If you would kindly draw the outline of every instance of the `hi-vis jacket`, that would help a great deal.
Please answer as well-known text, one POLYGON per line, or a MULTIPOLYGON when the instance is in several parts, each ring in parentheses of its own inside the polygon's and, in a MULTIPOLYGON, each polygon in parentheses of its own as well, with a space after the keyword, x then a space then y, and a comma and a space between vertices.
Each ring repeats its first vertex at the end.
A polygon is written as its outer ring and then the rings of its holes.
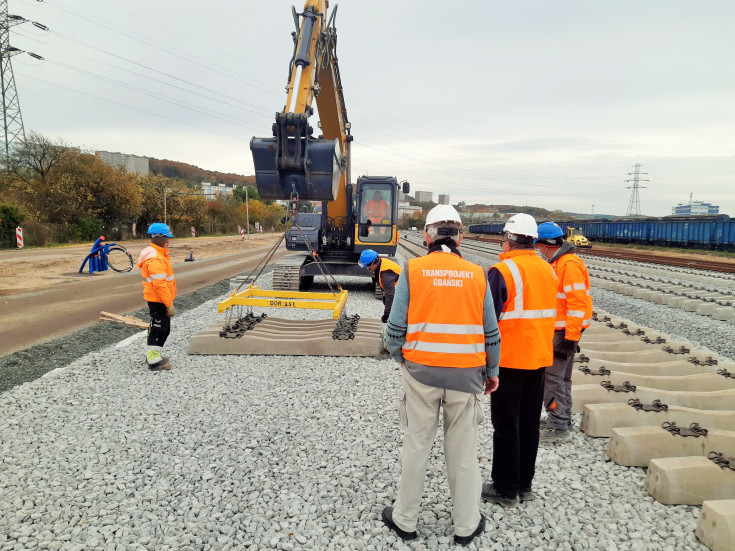
POLYGON ((378 277, 378 281, 380 285, 381 289, 385 289, 383 278, 384 272, 389 271, 393 271, 398 277, 402 273, 402 269, 400 265, 393 261, 386 258, 380 258, 380 265, 378 277))
POLYGON ((593 308, 588 271, 584 263, 574 252, 575 248, 566 241, 550 261, 557 275, 558 280, 556 330, 565 330, 565 339, 580 341, 582 330, 590 326, 593 308))
POLYGON ((442 252, 433 252, 428 255, 410 260, 407 266, 407 276, 412 298, 409 302, 407 316, 407 329, 402 350, 403 358, 407 361, 427 366, 465 368, 475 368, 486 365, 485 333, 483 323, 483 306, 487 290, 487 285, 483 269, 452 253, 442 252))
POLYGON ((169 257, 168 250, 152 243, 140 252, 137 264, 140 268, 143 279, 144 299, 150 302, 162 303, 168 307, 172 305, 177 293, 177 287, 172 266, 169 257))
MULTIPOLYGON (((553 339, 556 316, 557 278, 550 265, 539 257, 534 249, 521 249, 500 254, 498 263, 492 266, 488 274, 491 290, 500 296, 494 296, 495 301, 502 300, 502 308, 497 316, 501 337, 500 366, 517 369, 536 369, 553 365, 553 339)), ((496 301, 496 314, 499 307, 496 301)))

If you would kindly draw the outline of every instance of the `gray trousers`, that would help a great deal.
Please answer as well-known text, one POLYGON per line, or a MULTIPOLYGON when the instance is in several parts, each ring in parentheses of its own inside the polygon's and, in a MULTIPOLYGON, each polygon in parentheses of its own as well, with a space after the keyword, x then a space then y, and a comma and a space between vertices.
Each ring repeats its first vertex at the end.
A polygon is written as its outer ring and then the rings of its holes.
MULTIPOLYGON (((572 381, 572 372, 574 360, 574 354, 570 354, 567 359, 560 359, 554 356, 552 366, 546 368, 544 384, 544 407, 547 413, 547 426, 557 429, 568 429, 571 425, 572 397, 571 393, 572 381)), ((556 350, 564 338, 565 332, 561 330, 554 333, 553 344, 556 350)))
POLYGON ((398 415, 404 427, 404 437, 401 461, 401 478, 392 518, 398 527, 408 532, 416 530, 420 502, 423 496, 427 465, 436 434, 440 407, 443 411, 444 443, 444 454, 449 488, 452 501, 452 515, 455 535, 466 536, 474 532, 480 522, 480 507, 481 478, 477 450, 478 425, 483 421, 481 394, 474 394, 427 386, 414 379, 403 366, 401 370, 403 381, 398 415))

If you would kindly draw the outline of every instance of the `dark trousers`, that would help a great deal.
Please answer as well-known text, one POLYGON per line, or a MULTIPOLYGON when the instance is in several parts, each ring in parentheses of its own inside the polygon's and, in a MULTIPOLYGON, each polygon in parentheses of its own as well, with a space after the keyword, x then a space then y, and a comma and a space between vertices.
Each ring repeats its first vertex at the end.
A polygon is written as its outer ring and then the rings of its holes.
POLYGON ((542 407, 545 368, 533 370, 504 368, 500 367, 498 390, 491 394, 491 418, 494 430, 493 439, 492 480, 497 491, 507 497, 514 497, 522 490, 530 488, 535 472, 535 465, 539 440, 539 424, 542 407))
POLYGON ((150 346, 158 346, 162 347, 170 333, 170 319, 167 308, 163 303, 152 302, 148 302, 151 319, 148 331, 147 344, 150 346))

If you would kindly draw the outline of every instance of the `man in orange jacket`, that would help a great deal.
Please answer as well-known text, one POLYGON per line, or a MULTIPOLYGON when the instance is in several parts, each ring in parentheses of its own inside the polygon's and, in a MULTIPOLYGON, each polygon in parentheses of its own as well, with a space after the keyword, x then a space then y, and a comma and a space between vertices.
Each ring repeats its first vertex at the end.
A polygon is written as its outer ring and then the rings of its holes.
POLYGON ((378 283, 382 291, 382 300, 384 304, 384 312, 381 318, 382 323, 387 323, 393 303, 395 292, 395 287, 403 269, 395 262, 387 258, 381 257, 373 249, 367 249, 362 252, 358 263, 360 267, 368 269, 372 272, 374 281, 378 283))
POLYGON ((493 436, 492 483, 482 486, 482 499, 507 507, 514 507, 520 502, 534 499, 532 487, 539 441, 539 424, 543 399, 544 370, 553 363, 552 343, 556 313, 557 280, 552 268, 535 253, 533 241, 537 236, 537 225, 532 216, 522 213, 510 217, 504 228, 505 235, 499 260, 488 272, 489 287, 492 293, 502 341, 499 365, 499 389, 491 396, 491 417, 494 430, 493 436))
POLYGON ((583 261, 575 253, 576 248, 563 238, 564 234, 560 226, 552 222, 546 222, 538 226, 539 236, 535 246, 550 263, 556 272, 558 280, 557 299, 557 313, 553 343, 554 351, 554 362, 545 372, 544 398, 543 402, 547 413, 547 419, 542 424, 540 438, 542 442, 558 442, 568 438, 571 425, 572 398, 571 394, 573 365, 578 343, 584 330, 590 326, 593 306, 588 271, 583 261))
POLYGON ((143 278, 144 298, 148 303, 151 319, 148 331, 146 361, 148 368, 153 371, 171 370, 171 366, 167 357, 162 356, 162 350, 170 331, 170 319, 175 313, 173 302, 176 297, 177 288, 173 270, 169 257, 168 250, 172 236, 171 229, 164 223, 152 223, 146 233, 151 237, 151 244, 140 252, 137 265, 140 269, 143 278))
POLYGON ((409 260, 399 280, 386 331, 387 348, 394 359, 401 363, 402 383, 399 405, 399 417, 404 428, 400 486, 393 507, 386 507, 382 513, 382 521, 403 540, 417 538, 416 528, 427 468, 437 429, 440 408, 444 419, 444 454, 452 504, 455 543, 466 546, 485 529, 485 517, 479 511, 481 478, 477 454, 478 426, 483 422, 482 395, 492 393, 498 386, 497 370, 500 342, 492 301, 483 269, 461 257, 458 247, 462 240, 460 215, 451 205, 437 205, 427 214, 424 235, 428 248, 428 255, 409 260))

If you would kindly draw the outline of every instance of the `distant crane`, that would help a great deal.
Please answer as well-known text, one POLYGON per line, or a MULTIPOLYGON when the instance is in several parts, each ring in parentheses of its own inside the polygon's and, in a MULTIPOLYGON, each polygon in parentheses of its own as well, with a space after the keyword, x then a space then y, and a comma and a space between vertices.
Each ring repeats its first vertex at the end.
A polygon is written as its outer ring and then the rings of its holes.
POLYGON ((647 187, 640 185, 640 182, 648 182, 649 180, 640 178, 641 175, 648 175, 640 170, 642 166, 640 163, 636 163, 633 167, 634 171, 627 174, 633 178, 624 181, 627 183, 632 182, 632 185, 626 188, 632 190, 626 214, 628 216, 638 216, 641 214, 640 207, 639 189, 647 187))

